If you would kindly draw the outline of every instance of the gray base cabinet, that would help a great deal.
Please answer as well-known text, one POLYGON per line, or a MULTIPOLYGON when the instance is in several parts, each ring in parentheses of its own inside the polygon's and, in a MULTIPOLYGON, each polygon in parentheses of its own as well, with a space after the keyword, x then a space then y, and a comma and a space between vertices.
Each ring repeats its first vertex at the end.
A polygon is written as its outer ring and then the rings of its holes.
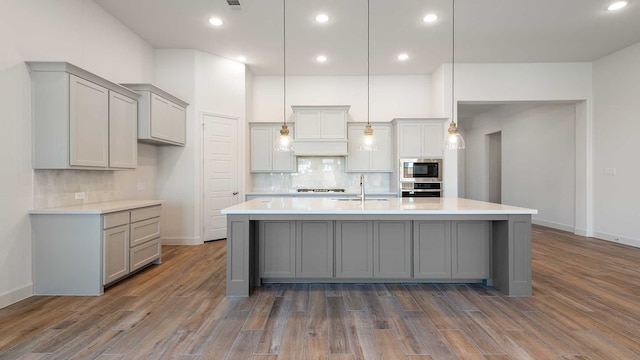
POLYGON ((271 278, 291 278, 295 277, 295 269, 296 247, 295 237, 296 221, 263 221, 259 223, 258 233, 259 245, 259 273, 260 277, 271 278))
POLYGON ((305 278, 329 278, 333 277, 333 254, 334 234, 333 221, 302 221, 297 221, 296 228, 296 277, 305 278))
POLYGON ((414 241, 414 277, 421 279, 447 279, 451 278, 451 234, 450 229, 451 225, 451 221, 414 221, 413 225, 414 241))
POLYGON ((383 278, 396 279, 400 279, 411 278, 412 274, 411 247, 411 221, 373 221, 374 231, 374 278, 385 279, 383 278))
POLYGON ((408 220, 320 221, 303 220, 293 221, 268 220, 258 222, 259 277, 271 279, 383 279, 394 280, 411 279, 438 280, 469 279, 490 279, 491 231, 491 221, 408 220))
POLYGON ((336 221, 335 245, 336 249, 335 253, 336 259, 335 264, 336 278, 373 278, 373 221, 336 221))
POLYGON ((452 221, 451 231, 452 249, 454 255, 452 258, 452 278, 457 279, 490 278, 491 230, 491 223, 487 221, 452 221))
POLYGON ((66 213, 32 214, 31 220, 32 226, 34 277, 34 295, 99 295, 103 293, 104 286, 112 284, 139 269, 153 262, 160 263, 161 259, 160 218, 160 204, 109 213, 66 213))

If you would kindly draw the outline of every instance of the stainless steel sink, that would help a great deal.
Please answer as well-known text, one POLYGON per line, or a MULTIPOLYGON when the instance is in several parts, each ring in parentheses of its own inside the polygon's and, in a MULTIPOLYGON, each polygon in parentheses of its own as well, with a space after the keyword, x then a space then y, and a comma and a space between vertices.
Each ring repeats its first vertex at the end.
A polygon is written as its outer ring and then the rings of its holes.
MULTIPOLYGON (((334 198, 331 200, 338 201, 361 201, 361 199, 357 198, 334 198)), ((384 198, 365 198, 365 202, 370 201, 388 201, 388 199, 384 198)))

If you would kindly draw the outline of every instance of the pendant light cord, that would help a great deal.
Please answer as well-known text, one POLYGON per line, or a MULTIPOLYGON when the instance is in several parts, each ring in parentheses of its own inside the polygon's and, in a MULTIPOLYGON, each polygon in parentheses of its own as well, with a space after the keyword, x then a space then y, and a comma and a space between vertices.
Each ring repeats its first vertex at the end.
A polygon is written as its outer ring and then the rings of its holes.
POLYGON ((370 124, 370 0, 367 0, 367 124, 370 124))
POLYGON ((283 125, 286 125, 286 0, 283 0, 283 125))
POLYGON ((452 97, 451 102, 451 111, 452 109, 451 117, 452 123, 456 124, 455 123, 454 117, 455 95, 454 91, 455 87, 455 0, 452 0, 452 87, 451 91, 452 97))

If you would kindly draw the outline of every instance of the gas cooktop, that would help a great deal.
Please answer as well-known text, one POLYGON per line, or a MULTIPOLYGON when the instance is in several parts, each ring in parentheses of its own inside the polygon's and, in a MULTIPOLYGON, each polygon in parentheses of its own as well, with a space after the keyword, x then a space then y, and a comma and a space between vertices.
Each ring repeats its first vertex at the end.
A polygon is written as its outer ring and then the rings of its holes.
POLYGON ((315 189, 299 188, 301 189, 297 189, 297 192, 345 192, 345 189, 315 189))

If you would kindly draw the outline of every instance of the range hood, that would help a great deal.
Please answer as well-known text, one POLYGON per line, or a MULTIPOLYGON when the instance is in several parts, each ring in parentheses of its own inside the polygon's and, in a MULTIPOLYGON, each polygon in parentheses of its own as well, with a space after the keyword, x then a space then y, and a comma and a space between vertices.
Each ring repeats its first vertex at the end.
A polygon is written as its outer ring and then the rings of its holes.
POLYGON ((292 106, 295 118, 295 136, 294 155, 299 156, 344 156, 348 155, 347 144, 347 112, 351 106, 345 105, 309 106, 292 106))

